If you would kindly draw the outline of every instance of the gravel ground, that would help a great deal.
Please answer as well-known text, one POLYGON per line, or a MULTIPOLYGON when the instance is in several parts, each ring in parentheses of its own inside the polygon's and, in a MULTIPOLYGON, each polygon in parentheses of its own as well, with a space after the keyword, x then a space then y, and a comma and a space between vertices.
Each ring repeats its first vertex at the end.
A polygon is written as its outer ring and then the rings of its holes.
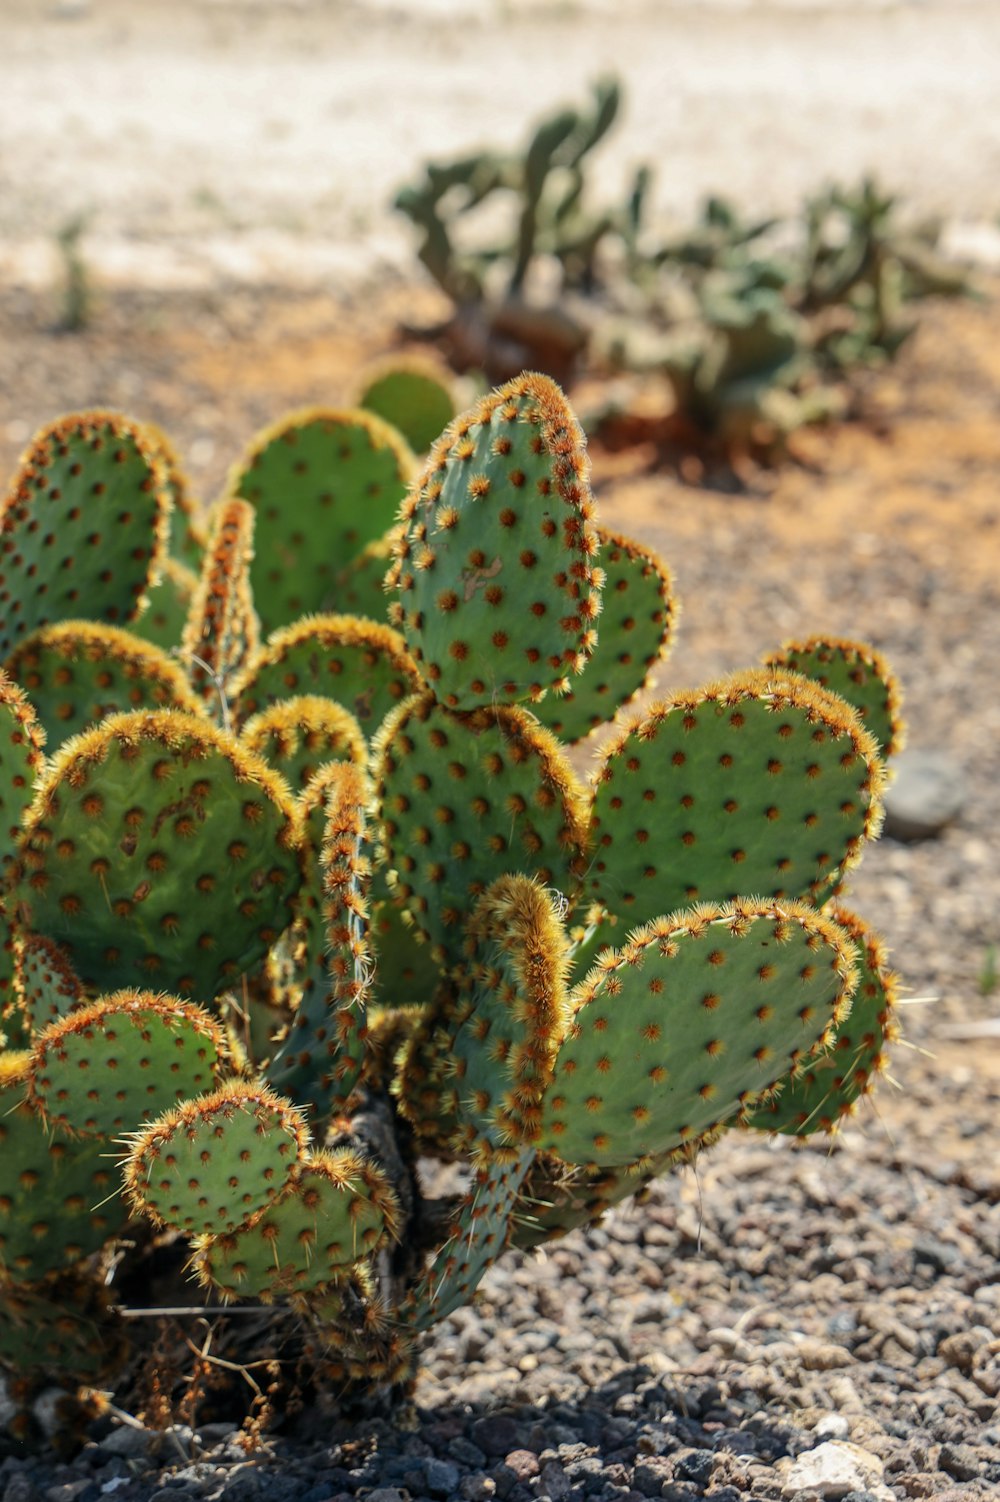
MULTIPOLYGON (((461 1311, 430 1339, 413 1405, 386 1422, 344 1423, 324 1407, 247 1451, 227 1425, 153 1432, 110 1410, 77 1456, 0 1454, 0 1502, 215 1502, 397 1502, 401 1499, 794 1499, 987 1498, 1000 1484, 1000 1164, 1000 991, 989 993, 990 948, 1000 946, 1000 701, 992 690, 1000 657, 1000 309, 995 301, 931 309, 898 365, 863 390, 857 423, 800 441, 795 462, 774 475, 707 473, 647 447, 593 457, 603 520, 654 543, 673 566, 685 607, 679 644, 660 681, 664 692, 741 667, 784 638, 816 629, 867 637, 890 657, 905 682, 911 748, 939 756, 962 795, 959 815, 933 839, 881 839, 856 877, 852 901, 886 936, 904 983, 906 1040, 877 1096, 831 1144, 793 1145, 732 1133, 693 1170, 656 1185, 647 1200, 530 1258, 509 1254, 486 1278, 477 1306, 461 1311)), ((706 188, 731 186, 747 204, 787 210, 825 174, 850 178, 871 164, 918 209, 971 220, 996 218, 998 12, 983 0, 890 4, 626 4, 612 23, 596 1, 456 0, 212 0, 71 0, 45 7, 8 0, 0 26, 6 70, 0 129, 0 468, 9 469, 34 429, 61 411, 100 403, 159 421, 175 438, 202 495, 210 497, 249 436, 289 406, 346 398, 357 366, 392 344, 396 320, 433 318, 436 299, 399 279, 411 245, 403 224, 386 227, 385 200, 420 155, 506 138, 545 103, 580 97, 588 80, 610 64, 627 82, 628 115, 604 159, 599 187, 613 193, 633 160, 661 160, 659 209, 683 220, 706 188), (94 323, 78 337, 56 335, 53 234, 74 211, 96 209, 84 248, 101 293, 94 323), (392 132, 371 102, 373 83, 398 104, 392 132)))
MULTIPOLYGON (((1000 651, 996 549, 1000 311, 993 303, 930 309, 915 346, 864 394, 862 422, 802 441, 797 463, 774 475, 688 479, 644 450, 594 457, 603 518, 655 542, 674 565, 686 607, 680 644, 660 686, 673 688, 747 662, 791 631, 820 627, 869 636, 892 657, 907 686, 912 745, 948 755, 965 784, 963 812, 936 838, 908 844, 885 837, 870 853, 854 887, 858 907, 887 934, 909 1000, 891 1079, 835 1142, 798 1146, 732 1133, 698 1166, 654 1187, 649 1200, 529 1258, 509 1254, 487 1277, 478 1305, 460 1312, 430 1340, 413 1406, 386 1423, 343 1424, 324 1410, 307 1416, 297 1434, 267 1434, 250 1458, 227 1426, 154 1434, 109 1413, 70 1462, 49 1453, 0 1460, 0 1502, 175 1502, 180 1497, 309 1502, 438 1498, 713 1498, 953 1499, 994 1496, 1000 1479, 1000 1174, 995 1149, 1000 1086, 997 996, 982 995, 989 945, 997 943, 1000 711, 989 693, 1000 651)), ((9 394, 0 457, 7 464, 33 427, 58 409, 108 401, 158 420, 176 437, 206 495, 257 424, 310 394, 340 398, 358 361, 391 342, 394 315, 419 297, 388 294, 376 308, 220 290, 212 299, 117 297, 78 339, 52 335, 45 304, 25 293, 0 295, 0 383, 9 394)))

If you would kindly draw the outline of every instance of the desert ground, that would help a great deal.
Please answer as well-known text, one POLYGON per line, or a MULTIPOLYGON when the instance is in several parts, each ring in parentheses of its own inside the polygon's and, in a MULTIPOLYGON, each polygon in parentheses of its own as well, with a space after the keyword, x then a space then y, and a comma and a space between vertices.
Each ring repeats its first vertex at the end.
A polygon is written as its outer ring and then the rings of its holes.
POLYGON ((206 502, 255 431, 290 407, 345 400, 360 365, 401 345, 400 324, 436 317, 443 305, 416 265, 409 228, 387 205, 423 160, 487 142, 517 142, 531 119, 610 70, 624 81, 626 117, 599 157, 598 194, 640 159, 656 164, 656 213, 683 224, 708 190, 725 191, 756 212, 787 212, 821 181, 875 172, 918 218, 939 218, 948 251, 973 260, 981 297, 922 306, 919 330, 893 366, 862 378, 850 421, 800 434, 787 464, 747 475, 686 467, 647 444, 591 456, 602 521, 655 545, 672 566, 685 611, 679 641, 656 686, 663 693, 751 664, 784 638, 819 630, 871 640, 901 675, 911 748, 941 754, 963 791, 957 816, 934 838, 880 840, 852 881, 851 899, 885 936, 901 980, 903 1039, 876 1094, 833 1141, 794 1146, 733 1133, 699 1166, 655 1187, 650 1200, 531 1259, 511 1255, 488 1274, 480 1302, 435 1333, 407 1421, 268 1438, 250 1462, 225 1432, 156 1437, 108 1418, 72 1463, 46 1453, 0 1460, 0 1502, 142 1502, 174 1496, 392 1502, 409 1497, 672 1499, 990 1497, 1000 1482, 1000 1167, 1000 995, 994 971, 1000 936, 1000 300, 1000 7, 987 3, 788 4, 480 1, 72 0, 46 5, 6 0, 0 20, 0 462, 9 472, 34 429, 62 411, 104 405, 157 421, 173 438, 206 502), (95 306, 84 330, 60 334, 57 231, 80 212, 95 306))

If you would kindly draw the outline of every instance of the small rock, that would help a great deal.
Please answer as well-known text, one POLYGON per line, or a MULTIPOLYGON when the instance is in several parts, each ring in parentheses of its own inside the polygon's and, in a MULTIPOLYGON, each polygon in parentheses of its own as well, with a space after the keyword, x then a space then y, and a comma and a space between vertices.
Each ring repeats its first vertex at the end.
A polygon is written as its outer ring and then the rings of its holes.
POLYGON ((510 1415, 498 1414, 487 1414, 475 1421, 471 1427, 470 1434, 471 1439, 486 1456, 502 1457, 517 1448, 521 1435, 520 1427, 510 1415))
POLYGON ((157 1442, 159 1437, 156 1433, 140 1427, 122 1425, 113 1429, 100 1443, 100 1449, 105 1454, 131 1458, 147 1455, 157 1442))
POLYGON ((830 1413, 821 1418, 813 1427, 813 1432, 818 1440, 841 1440, 846 1439, 850 1431, 849 1421, 840 1413, 830 1413))
POLYGON ((36 1502, 38 1494, 34 1483, 28 1475, 20 1471, 16 1471, 8 1480, 2 1496, 2 1502, 36 1502))
POLYGON ((731 1454, 744 1456, 755 1455, 758 1451, 758 1444, 756 1436, 744 1430, 734 1429, 724 1429, 715 1433, 712 1438, 713 1450, 717 1452, 723 1451, 731 1454))
POLYGON ((366 1502, 408 1502, 408 1494, 395 1487, 382 1487, 373 1490, 367 1494, 366 1502))
POLYGON ((936 1353, 949 1365, 966 1372, 971 1371, 976 1353, 983 1345, 992 1342, 992 1332, 984 1326, 975 1326, 968 1330, 964 1330, 946 1337, 940 1342, 936 1353))
POLYGON ((95 1495, 97 1490, 93 1482, 87 1479, 82 1479, 49 1486, 45 1489, 44 1496, 47 1502, 74 1502, 90 1489, 95 1495))
POLYGON ((453 1494, 458 1486, 460 1478, 460 1469, 454 1463, 431 1457, 423 1460, 423 1468, 427 1490, 433 1496, 448 1496, 453 1494))
POLYGON ((205 1447, 210 1447, 220 1443, 238 1431, 237 1423, 230 1421, 216 1421, 206 1423, 200 1426, 198 1433, 199 1440, 205 1447))
POLYGON ((964 807, 966 792, 962 770, 948 753, 931 750, 914 750, 901 753, 894 761, 895 776, 885 793, 885 835, 903 841, 912 841, 931 838, 939 834, 957 817, 964 807))
POLYGON ((958 1481, 968 1481, 977 1478, 980 1473, 979 1458, 974 1448, 966 1444, 942 1444, 937 1466, 958 1481))
POLYGON ((634 1488, 647 1497, 661 1497, 664 1484, 672 1479, 673 1469, 671 1461, 665 1457, 653 1455, 638 1459, 634 1468, 633 1481, 634 1488))
POLYGON ((486 1456, 481 1449, 463 1436, 459 1434, 448 1443, 447 1452, 451 1458, 466 1466, 479 1468, 485 1464, 486 1456))
POLYGON ((897 1475, 894 1479, 896 1487, 907 1497, 918 1498, 929 1498, 935 1496, 936 1484, 934 1476, 925 1472, 905 1472, 897 1475))
POLYGON ((892 1493, 882 1483, 883 1463, 877 1456, 856 1445, 842 1441, 827 1441, 793 1459, 781 1459, 774 1468, 782 1481, 782 1497, 795 1498, 804 1493, 814 1493, 831 1502, 838 1502, 853 1491, 871 1491, 874 1496, 892 1501, 892 1493))
POLYGON ((810 1371, 828 1371, 854 1364, 854 1357, 844 1346, 831 1342, 813 1339, 805 1339, 796 1345, 796 1357, 804 1369, 810 1371))
POLYGON ((537 1456, 531 1451, 524 1449, 514 1449, 505 1456, 505 1464, 513 1473, 517 1482, 526 1482, 539 1475, 540 1468, 537 1456))
POLYGON ((703 1484, 707 1482, 715 1462, 715 1458, 711 1451, 697 1449, 679 1450, 673 1459, 674 1472, 678 1478, 703 1484))
POLYGON ((488 1502, 495 1497, 497 1490, 495 1481, 489 1476, 483 1473, 476 1473, 463 1479, 458 1492, 464 1502, 488 1502))
POLYGON ((541 1490, 552 1498, 552 1502, 564 1502, 571 1496, 572 1486, 562 1467, 558 1462, 553 1460, 547 1462, 541 1469, 539 1483, 541 1490))

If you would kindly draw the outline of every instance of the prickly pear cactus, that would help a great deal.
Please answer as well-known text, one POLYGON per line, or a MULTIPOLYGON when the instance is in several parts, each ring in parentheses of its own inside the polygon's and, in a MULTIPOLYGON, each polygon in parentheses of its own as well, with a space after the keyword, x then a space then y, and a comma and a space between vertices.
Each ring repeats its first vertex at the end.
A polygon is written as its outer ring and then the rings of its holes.
MULTIPOLYGON (((678 611, 669 572, 646 547, 598 526, 582 433, 561 391, 544 376, 522 375, 449 424, 420 468, 383 418, 350 411, 297 414, 269 430, 234 469, 229 494, 202 527, 163 436, 104 413, 62 419, 33 442, 0 512, 8 625, 0 647, 0 922, 0 1362, 29 1394, 33 1383, 121 1387, 150 1337, 173 1338, 160 1304, 281 1306, 281 1350, 293 1383, 392 1391, 411 1380, 419 1335, 466 1300, 507 1245, 533 1246, 585 1223, 735 1128, 802 1134, 835 1128, 873 1084, 896 1033, 895 986, 879 939, 841 903, 842 879, 878 832, 886 760, 901 743, 898 690, 882 658, 858 642, 807 637, 723 682, 649 702, 649 687, 672 642, 678 611), (616 719, 588 781, 581 780, 565 747, 616 719), (439 1193, 433 1162, 460 1168, 459 1194, 439 1193), (374 609, 376 572, 386 573, 388 621, 374 609), (166 556, 172 509, 185 569, 166 556)), ((216 1352, 251 1355, 219 1312, 216 1352)))

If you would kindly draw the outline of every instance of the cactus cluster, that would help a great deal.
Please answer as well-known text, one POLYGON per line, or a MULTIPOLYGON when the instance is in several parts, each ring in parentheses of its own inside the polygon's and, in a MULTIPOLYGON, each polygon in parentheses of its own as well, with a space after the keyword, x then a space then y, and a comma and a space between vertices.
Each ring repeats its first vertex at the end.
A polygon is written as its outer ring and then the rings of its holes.
POLYGON ((0 513, 4 630, 0 698, 0 808, 4 822, 0 1012, 0 1359, 25 1406, 40 1383, 122 1388, 140 1362, 164 1259, 192 1307, 282 1306, 297 1380, 391 1390, 410 1380, 419 1335, 467 1299, 505 1246, 530 1247, 581 1225, 734 1128, 802 1134, 834 1128, 874 1080, 894 1033, 894 983, 879 940, 841 902, 843 877, 878 830, 885 763, 901 738, 896 686, 877 654, 857 642, 813 638, 780 647, 759 667, 627 713, 670 646, 678 612, 669 571, 645 548, 599 525, 581 431, 561 391, 545 376, 522 374, 452 421, 421 463, 386 419, 357 409, 294 413, 251 445, 203 528, 163 435, 107 413, 74 414, 38 434, 25 455, 0 513), (568 750, 614 720, 585 782, 568 750), (449 1165, 453 1193, 438 1193, 435 1164, 449 1165), (370 614, 342 610, 345 592, 366 600, 370 614))
POLYGON ((687 443, 715 443, 728 452, 776 453, 793 430, 845 414, 851 373, 893 358, 917 325, 910 308, 917 298, 970 292, 970 277, 938 252, 939 226, 901 227, 897 202, 867 177, 854 187, 826 187, 807 198, 794 218, 746 217, 727 197, 708 197, 695 223, 680 234, 664 234, 649 214, 654 172, 648 163, 636 168, 618 201, 595 207, 587 190, 590 156, 617 120, 623 99, 620 85, 610 78, 596 84, 585 106, 557 109, 534 125, 523 150, 489 149, 426 165, 421 178, 398 191, 393 205, 410 219, 419 236, 417 257, 455 306, 454 317, 432 331, 459 369, 483 367, 497 380, 530 363, 566 383, 582 364, 665 378, 675 405, 671 432, 687 443))

